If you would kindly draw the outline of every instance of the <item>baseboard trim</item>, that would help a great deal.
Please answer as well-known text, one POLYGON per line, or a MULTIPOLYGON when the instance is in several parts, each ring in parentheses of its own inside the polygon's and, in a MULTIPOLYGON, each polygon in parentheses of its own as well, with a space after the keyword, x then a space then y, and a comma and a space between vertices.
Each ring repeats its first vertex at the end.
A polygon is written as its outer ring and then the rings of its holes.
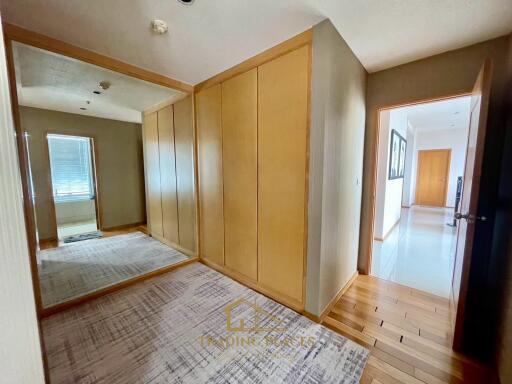
POLYGON ((353 284, 354 282, 357 278, 359 274, 360 273, 356 270, 352 276, 349 280, 338 292, 328 304, 324 309, 320 317, 323 322, 324 317, 325 318, 335 305, 340 299, 348 290, 353 284))
POLYGON ((200 257, 199 261, 205 265, 223 274, 245 286, 258 292, 271 299, 276 301, 301 314, 304 314, 304 304, 293 299, 285 296, 261 285, 261 284, 243 275, 224 266, 220 266, 220 265, 200 257))
POLYGON ((116 226, 108 227, 102 227, 98 229, 101 231, 114 231, 126 229, 134 227, 138 227, 141 226, 146 225, 146 222, 144 220, 143 222, 139 222, 127 224, 120 225, 116 226))
POLYGON ((393 225, 388 231, 382 238, 380 237, 374 236, 374 240, 381 241, 383 242, 393 231, 398 224, 400 223, 401 217, 393 224, 393 225))
POLYGON ((49 237, 51 238, 38 239, 38 243, 53 242, 58 241, 58 237, 49 237))
POLYGON ((307 311, 303 311, 303 315, 311 320, 316 323, 319 323, 319 325, 322 321, 320 317, 320 316, 315 315, 307 311))
POLYGON ((180 252, 185 254, 190 257, 196 258, 198 257, 196 252, 192 251, 181 246, 180 245, 166 239, 157 235, 151 234, 151 238, 152 237, 157 240, 180 252))
POLYGON ((75 306, 77 306, 91 300, 96 299, 149 279, 169 272, 173 270, 191 263, 198 261, 198 258, 191 258, 179 262, 129 279, 106 287, 59 304, 42 309, 39 314, 39 318, 43 318, 64 311, 75 306))
POLYGON ((306 312, 303 314, 310 319, 318 323, 322 323, 327 315, 331 312, 332 309, 340 299, 347 291, 352 285, 359 275, 359 272, 356 270, 347 283, 343 286, 341 288, 331 300, 327 304, 319 316, 306 312))

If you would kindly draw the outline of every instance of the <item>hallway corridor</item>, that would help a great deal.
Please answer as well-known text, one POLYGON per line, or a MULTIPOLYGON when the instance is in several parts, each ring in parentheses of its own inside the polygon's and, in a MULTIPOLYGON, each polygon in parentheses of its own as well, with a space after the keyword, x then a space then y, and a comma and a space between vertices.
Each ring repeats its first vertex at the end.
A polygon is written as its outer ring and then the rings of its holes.
POLYGON ((389 234, 383 242, 375 240, 373 246, 372 268, 371 275, 447 298, 450 292, 456 237, 456 228, 445 225, 453 220, 453 209, 447 209, 415 206, 411 208, 403 208, 400 222, 389 234))

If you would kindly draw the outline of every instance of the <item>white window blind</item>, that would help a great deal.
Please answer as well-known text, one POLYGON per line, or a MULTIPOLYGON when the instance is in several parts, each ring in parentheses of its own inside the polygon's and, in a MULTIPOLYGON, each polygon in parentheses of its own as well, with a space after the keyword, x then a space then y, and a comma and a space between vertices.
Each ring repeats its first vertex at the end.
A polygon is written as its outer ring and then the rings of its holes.
POLYGON ((52 182, 54 199, 57 201, 68 201, 90 199, 94 198, 94 193, 92 173, 91 146, 91 138, 73 136, 49 134, 48 139, 49 155, 50 159, 52 182))

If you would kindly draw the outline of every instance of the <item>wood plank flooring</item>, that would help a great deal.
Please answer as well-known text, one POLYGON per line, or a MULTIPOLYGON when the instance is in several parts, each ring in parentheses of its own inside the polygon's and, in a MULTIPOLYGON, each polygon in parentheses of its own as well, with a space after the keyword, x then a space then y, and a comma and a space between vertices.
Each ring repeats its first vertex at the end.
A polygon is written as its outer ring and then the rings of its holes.
POLYGON ((360 383, 387 384, 402 383, 406 384, 469 383, 495 383, 495 374, 485 366, 451 350, 452 332, 449 303, 447 299, 371 276, 359 276, 348 290, 336 304, 325 319, 323 324, 371 350, 370 357, 360 383))

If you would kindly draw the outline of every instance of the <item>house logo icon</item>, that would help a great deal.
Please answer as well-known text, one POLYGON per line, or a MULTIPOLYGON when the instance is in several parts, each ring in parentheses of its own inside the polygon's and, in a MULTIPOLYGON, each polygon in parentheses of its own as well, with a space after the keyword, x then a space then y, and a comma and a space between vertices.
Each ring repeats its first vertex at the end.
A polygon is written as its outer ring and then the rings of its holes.
POLYGON ((255 303, 249 302, 248 300, 241 298, 227 305, 225 309, 226 315, 226 328, 228 332, 285 332, 286 330, 283 326, 283 320, 263 309, 255 303))

